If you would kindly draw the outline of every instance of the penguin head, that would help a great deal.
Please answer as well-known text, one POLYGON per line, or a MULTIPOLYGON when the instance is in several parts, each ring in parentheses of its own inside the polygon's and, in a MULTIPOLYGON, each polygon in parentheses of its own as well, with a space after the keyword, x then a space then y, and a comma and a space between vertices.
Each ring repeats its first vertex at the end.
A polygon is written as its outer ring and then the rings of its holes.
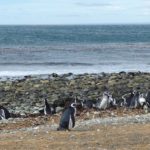
POLYGON ((0 109, 4 109, 4 107, 0 105, 0 109))
POLYGON ((47 103, 47 99, 45 97, 44 99, 45 105, 47 103))
POLYGON ((142 92, 139 96, 140 98, 144 98, 144 94, 142 92))
POLYGON ((132 93, 134 95, 135 95, 139 92, 138 91, 134 89, 132 93))

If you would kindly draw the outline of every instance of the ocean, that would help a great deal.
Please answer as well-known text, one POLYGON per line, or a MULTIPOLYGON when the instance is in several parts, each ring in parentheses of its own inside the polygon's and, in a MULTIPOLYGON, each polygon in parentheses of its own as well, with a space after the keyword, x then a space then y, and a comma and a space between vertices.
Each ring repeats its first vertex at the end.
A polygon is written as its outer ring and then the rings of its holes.
POLYGON ((44 26, 0 26, 0 76, 17 76, 28 75, 47 74, 56 73, 61 74, 73 72, 74 74, 89 73, 113 72, 128 71, 126 72, 135 71, 150 72, 150 25, 93 25, 49 26, 44 26))

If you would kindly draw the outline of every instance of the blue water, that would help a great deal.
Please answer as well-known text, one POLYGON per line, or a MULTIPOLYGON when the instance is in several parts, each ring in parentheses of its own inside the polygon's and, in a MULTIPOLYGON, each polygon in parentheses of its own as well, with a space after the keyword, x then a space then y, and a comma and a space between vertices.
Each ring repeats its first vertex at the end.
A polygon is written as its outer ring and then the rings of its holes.
POLYGON ((64 73, 72 72, 76 74, 81 73, 93 73, 108 72, 131 71, 143 71, 150 72, 150 25, 103 25, 83 26, 78 26, 0 26, 0 76, 14 76, 34 74, 42 74, 53 73, 53 72, 61 74, 64 73))

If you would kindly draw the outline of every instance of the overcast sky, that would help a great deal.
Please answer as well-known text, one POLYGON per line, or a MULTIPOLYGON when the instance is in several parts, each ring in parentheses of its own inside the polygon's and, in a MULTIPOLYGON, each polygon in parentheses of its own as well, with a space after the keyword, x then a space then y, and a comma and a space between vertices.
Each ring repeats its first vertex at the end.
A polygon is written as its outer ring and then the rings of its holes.
POLYGON ((132 24, 136 24, 138 23, 142 24, 146 23, 150 23, 150 0, 0 0, 0 24, 132 24))

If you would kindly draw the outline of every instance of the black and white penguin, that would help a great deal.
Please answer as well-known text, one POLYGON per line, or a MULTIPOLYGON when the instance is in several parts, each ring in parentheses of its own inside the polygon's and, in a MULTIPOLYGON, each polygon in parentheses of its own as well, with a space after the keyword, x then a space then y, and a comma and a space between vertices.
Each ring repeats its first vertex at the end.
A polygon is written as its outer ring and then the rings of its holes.
POLYGON ((67 108, 65 109, 61 116, 60 122, 59 126, 57 130, 59 131, 60 130, 69 130, 75 126, 75 122, 76 108, 76 103, 71 103, 71 105, 67 108))
POLYGON ((5 107, 1 106, 0 107, 0 120, 5 119, 11 118, 10 117, 10 113, 9 112, 5 107))
POLYGON ((99 104, 98 102, 96 107, 99 109, 103 109, 104 110, 109 107, 110 102, 108 93, 106 92, 104 92, 102 98, 100 102, 99 100, 99 104))
POLYGON ((140 95, 138 91, 133 91, 133 97, 131 98, 130 107, 131 108, 136 108, 140 105, 139 102, 139 95, 140 95))
POLYGON ((117 106, 120 107, 125 107, 126 105, 126 100, 122 95, 122 98, 117 101, 117 106))
POLYGON ((135 92, 130 91, 132 92, 126 94, 122 96, 123 101, 123 105, 127 107, 130 107, 131 105, 131 100, 133 104, 133 99, 135 95, 135 92))
POLYGON ((110 94, 108 95, 109 97, 109 107, 112 108, 116 108, 117 107, 117 103, 115 98, 112 98, 114 97, 110 94))
POLYGON ((44 108, 44 115, 51 115, 52 113, 51 107, 50 106, 46 98, 44 100, 45 105, 44 108))

